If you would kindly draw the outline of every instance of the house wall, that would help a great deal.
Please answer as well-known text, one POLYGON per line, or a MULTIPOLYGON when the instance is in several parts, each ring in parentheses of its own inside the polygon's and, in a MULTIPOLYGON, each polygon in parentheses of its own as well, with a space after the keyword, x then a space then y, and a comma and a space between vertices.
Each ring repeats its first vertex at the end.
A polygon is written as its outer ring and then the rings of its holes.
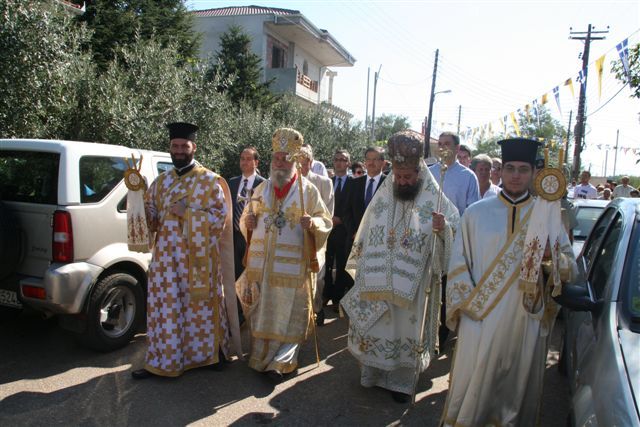
POLYGON ((203 35, 200 57, 212 60, 220 49, 220 37, 233 25, 240 26, 252 39, 251 50, 261 58, 261 66, 263 70, 263 82, 273 77, 279 78, 271 88, 276 92, 294 92, 310 102, 317 103, 328 99, 328 78, 326 74, 327 68, 321 66, 311 53, 297 46, 293 41, 285 40, 266 29, 264 23, 268 16, 259 15, 253 16, 245 16, 213 17, 199 17, 194 20, 195 30, 203 35), (288 47, 287 69, 271 69, 269 60, 271 56, 269 38, 273 38, 281 45, 288 47), (311 80, 318 81, 318 92, 313 91, 295 82, 295 66, 302 72, 305 58, 307 60, 308 68, 307 75, 311 80))
POLYGON ((220 48, 220 37, 232 26, 236 25, 242 28, 243 32, 247 33, 252 38, 251 51, 261 58, 262 62, 261 66, 265 68, 265 60, 266 42, 265 33, 263 28, 264 16, 258 15, 254 16, 240 16, 218 17, 199 17, 194 20, 195 30, 203 35, 202 44, 200 54, 201 58, 210 58, 215 57, 220 48))

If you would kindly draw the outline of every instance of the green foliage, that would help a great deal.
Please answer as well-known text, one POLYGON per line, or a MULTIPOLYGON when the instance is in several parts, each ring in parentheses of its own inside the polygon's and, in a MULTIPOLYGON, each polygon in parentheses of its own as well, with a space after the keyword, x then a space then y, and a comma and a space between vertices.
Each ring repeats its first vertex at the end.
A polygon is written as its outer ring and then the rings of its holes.
POLYGON ((366 135, 359 124, 353 125, 334 119, 324 106, 308 107, 300 105, 294 96, 286 96, 269 106, 256 107, 246 100, 233 102, 221 88, 222 77, 198 62, 182 63, 175 60, 181 56, 179 42, 164 43, 159 37, 144 38, 139 32, 133 40, 114 51, 114 59, 100 72, 93 64, 91 54, 82 54, 81 43, 86 40, 86 30, 74 24, 49 2, 34 2, 27 4, 18 0, 0 0, 0 55, 3 65, 0 69, 0 128, 3 132, 2 137, 36 137, 91 141, 163 151, 168 150, 168 134, 164 124, 173 121, 189 121, 199 125, 196 159, 227 178, 239 174, 239 154, 244 147, 252 145, 258 149, 261 157, 261 172, 268 175, 271 150, 271 136, 276 128, 284 126, 297 128, 313 147, 316 157, 330 166, 333 153, 337 148, 346 148, 357 158, 362 158, 367 142, 366 135))
POLYGON ((238 26, 231 26, 228 31, 221 35, 220 42, 220 51, 216 53, 216 63, 211 66, 210 75, 220 76, 219 91, 226 91, 231 100, 236 104, 247 103, 254 108, 268 108, 278 99, 268 90, 271 82, 261 83, 262 70, 260 57, 251 51, 251 39, 249 35, 243 32, 242 28, 238 26))
MULTIPOLYGON (((519 115, 518 120, 520 129, 521 137, 539 140, 550 148, 550 161, 551 165, 555 165, 557 161, 557 156, 559 148, 564 145, 566 137, 566 131, 561 123, 552 117, 548 109, 544 105, 540 105, 537 112, 531 110, 528 115, 524 112, 519 115)), ((496 135, 483 131, 475 138, 476 148, 473 155, 484 153, 492 157, 500 157, 501 153, 500 146, 496 143, 500 140, 508 137, 504 135, 496 135)))
POLYGON ((386 142, 393 133, 404 130, 410 129, 411 125, 408 117, 389 114, 383 114, 375 119, 375 141, 384 141, 386 146, 386 142))
POLYGON ((473 156, 480 154, 486 154, 492 158, 497 157, 501 157, 501 151, 500 146, 496 143, 503 138, 502 137, 490 136, 492 137, 485 136, 481 136, 476 143, 476 147, 473 151, 473 156))
POLYGON ((612 64, 612 70, 618 80, 624 83, 629 82, 632 92, 631 97, 640 98, 640 43, 639 43, 629 48, 629 57, 628 59, 630 71, 630 82, 626 74, 621 60, 613 61, 612 64))
POLYGON ((0 129, 2 137, 35 137, 46 138, 55 135, 65 134, 65 129, 73 122, 79 93, 75 80, 77 76, 91 74, 92 67, 87 57, 82 55, 79 49, 80 43, 86 40, 87 33, 81 28, 76 31, 66 31, 70 18, 60 12, 60 6, 48 1, 0 0, 0 74, 0 129))
MULTIPOLYGON (((92 38, 85 44, 93 53, 95 61, 100 70, 106 70, 110 62, 117 57, 117 53, 122 47, 137 43, 139 39, 147 40, 153 38, 160 42, 161 46, 165 47, 172 43, 176 46, 178 54, 177 59, 183 61, 192 61, 196 59, 200 41, 200 37, 193 29, 192 22, 193 18, 184 5, 182 0, 132 0, 124 1, 102 0, 88 0, 85 14, 77 18, 78 22, 86 24, 92 31, 92 38)), ((76 0, 74 2, 81 5, 84 1, 76 0)))

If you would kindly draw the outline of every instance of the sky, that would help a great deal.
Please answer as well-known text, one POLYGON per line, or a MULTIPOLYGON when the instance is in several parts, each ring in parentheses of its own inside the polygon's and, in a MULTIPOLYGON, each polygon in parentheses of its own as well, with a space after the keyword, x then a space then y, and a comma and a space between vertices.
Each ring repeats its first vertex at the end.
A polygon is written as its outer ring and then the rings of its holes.
POLYGON ((640 42, 640 1, 539 0, 451 1, 359 1, 250 1, 186 0, 187 9, 197 10, 230 6, 255 5, 298 10, 318 28, 326 29, 356 60, 355 66, 332 68, 339 73, 334 80, 333 103, 355 115, 354 119, 364 121, 367 102, 367 76, 370 71, 369 110, 371 115, 374 73, 380 69, 376 98, 376 116, 391 114, 408 117, 413 129, 420 131, 428 109, 436 48, 439 52, 435 91, 451 91, 435 95, 432 125, 432 137, 446 130, 457 131, 460 115, 460 132, 490 127, 496 134, 502 127, 500 119, 549 94, 547 106, 552 115, 566 127, 572 110, 572 128, 575 122, 580 84, 575 80, 582 66, 583 41, 570 39, 571 28, 576 32, 586 32, 590 23, 596 31, 608 31, 604 40, 592 41, 588 67, 586 148, 582 155, 582 165, 598 176, 615 173, 640 176, 640 166, 635 163, 640 153, 640 100, 630 97, 631 91, 611 75, 609 63, 619 58, 615 45, 627 38, 630 46, 640 42), (600 90, 595 63, 604 54, 605 58, 600 90), (570 77, 573 81, 575 97, 564 83, 570 77), (552 91, 555 86, 559 87, 559 109, 552 91), (617 159, 615 154, 616 136, 618 140, 617 159))

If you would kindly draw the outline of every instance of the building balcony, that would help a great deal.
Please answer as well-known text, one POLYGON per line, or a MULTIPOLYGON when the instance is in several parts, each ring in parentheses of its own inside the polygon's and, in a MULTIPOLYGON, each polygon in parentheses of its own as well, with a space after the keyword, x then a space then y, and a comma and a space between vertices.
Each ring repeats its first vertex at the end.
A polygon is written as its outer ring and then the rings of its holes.
POLYGON ((265 77, 267 81, 274 79, 271 85, 271 90, 276 93, 292 93, 314 104, 319 103, 318 94, 318 81, 312 80, 309 76, 305 75, 297 68, 269 68, 265 70, 265 77))

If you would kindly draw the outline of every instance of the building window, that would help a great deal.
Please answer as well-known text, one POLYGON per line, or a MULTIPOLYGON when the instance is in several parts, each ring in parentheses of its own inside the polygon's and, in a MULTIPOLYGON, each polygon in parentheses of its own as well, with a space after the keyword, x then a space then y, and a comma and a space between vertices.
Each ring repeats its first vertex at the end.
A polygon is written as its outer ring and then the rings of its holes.
POLYGON ((268 50, 267 48, 268 56, 267 61, 271 69, 272 68, 287 68, 287 60, 288 50, 286 46, 275 39, 269 36, 268 41, 268 50))

